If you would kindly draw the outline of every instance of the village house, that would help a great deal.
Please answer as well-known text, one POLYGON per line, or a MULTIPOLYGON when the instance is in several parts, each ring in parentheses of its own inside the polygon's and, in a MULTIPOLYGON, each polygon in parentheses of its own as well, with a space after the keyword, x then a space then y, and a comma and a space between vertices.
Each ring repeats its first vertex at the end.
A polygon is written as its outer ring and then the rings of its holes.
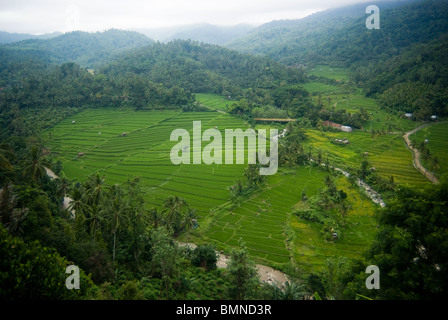
POLYGON ((346 126, 336 123, 329 121, 324 121, 323 124, 325 126, 335 128, 340 130, 344 132, 352 132, 352 127, 348 126, 346 126))

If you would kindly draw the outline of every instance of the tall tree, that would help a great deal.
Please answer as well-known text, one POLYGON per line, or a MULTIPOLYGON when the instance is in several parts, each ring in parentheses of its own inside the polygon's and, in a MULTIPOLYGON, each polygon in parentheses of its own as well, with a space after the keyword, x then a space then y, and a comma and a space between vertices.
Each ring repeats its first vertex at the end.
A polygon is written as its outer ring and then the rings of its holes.
POLYGON ((113 262, 115 262, 117 236, 121 228, 126 228, 129 224, 129 213, 126 202, 124 198, 124 193, 120 185, 116 184, 110 186, 108 192, 108 200, 105 206, 105 210, 108 220, 108 224, 113 235, 113 262))
POLYGON ((184 217, 182 224, 182 229, 186 230, 188 232, 192 229, 196 227, 197 223, 196 209, 192 208, 188 208, 184 217))
POLYGON ((161 213, 157 208, 153 207, 149 210, 149 219, 152 223, 153 224, 153 228, 156 229, 162 224, 163 220, 162 214, 161 213))
POLYGON ((177 244, 172 239, 168 230, 164 227, 159 227, 159 228, 151 230, 150 236, 152 245, 152 258, 153 270, 160 273, 163 281, 163 286, 161 292, 164 292, 167 299, 170 299, 171 283, 172 279, 177 276, 180 270, 181 256, 181 252, 177 244))
POLYGON ((24 175, 30 177, 33 182, 37 182, 41 179, 46 175, 46 171, 44 167, 45 162, 42 158, 42 149, 37 146, 33 146, 30 151, 29 155, 29 159, 26 160, 26 165, 24 171, 24 175))
POLYGON ((87 202, 90 204, 100 205, 100 204, 103 199, 105 191, 104 188, 105 180, 104 175, 102 178, 99 173, 95 173, 97 174, 92 175, 89 177, 87 182, 86 183, 86 190, 87 202))
POLYGON ((183 209, 187 205, 186 201, 182 198, 176 195, 172 195, 165 199, 164 203, 165 213, 165 217, 166 225, 171 228, 176 232, 178 232, 180 228, 180 224, 182 219, 183 209))
POLYGON ((240 248, 231 250, 230 260, 227 266, 230 280, 232 284, 230 291, 231 298, 238 300, 248 299, 254 291, 258 283, 259 279, 258 273, 254 262, 251 260, 244 244, 240 240, 240 248))

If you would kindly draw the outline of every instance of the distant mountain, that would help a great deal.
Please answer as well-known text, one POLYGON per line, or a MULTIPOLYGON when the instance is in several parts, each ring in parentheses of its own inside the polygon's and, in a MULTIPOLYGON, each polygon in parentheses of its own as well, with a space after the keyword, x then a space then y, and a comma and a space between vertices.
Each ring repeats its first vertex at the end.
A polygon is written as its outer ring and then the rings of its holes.
POLYGON ((35 35, 23 33, 11 33, 3 31, 0 31, 0 44, 10 43, 31 39, 50 39, 63 34, 60 32, 56 32, 45 34, 39 35, 35 35))
POLYGON ((142 34, 136 32, 112 29, 107 31, 92 33, 77 31, 68 33, 49 39, 44 40, 40 39, 31 39, 0 46, 0 50, 5 51, 9 51, 10 56, 16 54, 20 55, 25 51, 29 53, 34 52, 47 57, 49 61, 59 64, 66 62, 74 62, 79 64, 84 67, 94 68, 108 61, 117 54, 129 49, 137 48, 150 45, 155 42, 142 34))
POLYGON ((446 11, 446 1, 429 0, 425 1, 404 0, 400 1, 378 1, 374 3, 380 8, 380 30, 369 30, 364 26, 367 16, 365 12, 366 8, 370 3, 363 3, 319 12, 299 20, 290 20, 274 21, 263 25, 251 31, 245 36, 226 45, 228 47, 245 53, 260 54, 265 54, 276 60, 289 65, 308 63, 323 63, 347 66, 355 61, 370 58, 376 58, 385 52, 389 53, 396 52, 401 48, 416 42, 420 42, 444 32, 447 26, 446 11), (375 57, 372 56, 372 49, 375 45, 375 57))
POLYGON ((233 26, 219 26, 208 24, 194 24, 192 25, 188 25, 173 27, 153 29, 142 29, 136 30, 155 40, 163 42, 167 42, 178 39, 183 40, 190 40, 212 44, 221 45, 230 42, 243 36, 255 28, 255 26, 245 24, 241 24, 233 26))

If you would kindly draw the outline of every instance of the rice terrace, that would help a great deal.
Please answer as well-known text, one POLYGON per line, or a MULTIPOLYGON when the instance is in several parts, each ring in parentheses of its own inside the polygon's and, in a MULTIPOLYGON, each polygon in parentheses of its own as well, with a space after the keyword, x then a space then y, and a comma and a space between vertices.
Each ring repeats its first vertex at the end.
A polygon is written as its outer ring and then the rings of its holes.
MULTIPOLYGON (((134 177, 139 177, 143 185, 147 209, 153 206, 162 207, 164 200, 171 195, 178 195, 197 211, 198 228, 180 236, 179 241, 202 243, 214 243, 220 251, 227 252, 233 247, 238 247, 241 240, 245 243, 248 251, 257 262, 287 271, 296 268, 309 272, 324 268, 329 257, 360 258, 367 247, 372 243, 376 230, 374 215, 376 206, 361 188, 356 188, 352 182, 342 174, 337 175, 336 184, 347 196, 348 208, 343 230, 338 230, 338 240, 329 238, 324 234, 333 234, 329 230, 322 232, 322 222, 302 219, 294 212, 310 208, 302 196, 311 197, 325 188, 324 180, 330 173, 328 169, 311 164, 295 168, 283 165, 275 175, 267 177, 267 186, 237 204, 229 200, 229 189, 241 176, 247 164, 247 156, 243 164, 186 164, 174 165, 170 159, 170 152, 177 142, 169 139, 174 129, 185 128, 190 131, 193 143, 193 121, 201 121, 201 130, 217 129, 224 135, 224 129, 250 128, 247 122, 226 112, 230 104, 235 103, 222 96, 210 94, 198 94, 198 101, 210 110, 206 112, 149 111, 137 111, 130 109, 115 110, 110 108, 87 110, 65 119, 55 126, 45 131, 43 136, 54 157, 62 162, 65 175, 76 182, 83 182, 88 176, 98 172, 106 177, 108 183, 123 183, 134 177)), ((312 150, 344 170, 352 170, 366 157, 378 173, 385 178, 393 177, 396 182, 423 187, 429 183, 412 165, 412 154, 407 150, 399 131, 373 137, 371 131, 357 131, 349 134, 350 144, 343 148, 331 142, 338 138, 348 137, 346 133, 317 130, 310 128, 305 131, 308 137, 306 145, 312 150)), ((345 106, 354 105, 378 112, 370 99, 343 94, 340 86, 333 86, 334 91, 326 93, 332 100, 345 106)), ((413 123, 389 115, 388 121, 394 122, 398 131, 412 128, 413 123)), ((256 129, 278 128, 279 133, 287 124, 273 122, 269 124, 257 123, 256 129)), ((339 69, 337 75, 346 80, 346 73, 339 69)), ((377 119, 374 129, 382 124, 377 119)), ((315 87, 319 88, 319 82, 311 82, 315 87)), ((313 97, 321 94, 314 92, 313 97)), ((329 69, 323 66, 329 74, 329 69)))
MULTIPOLYGON (((155 9, 152 1, 134 1, 126 6, 108 5, 108 11, 96 3, 67 6, 64 32, 43 33, 35 25, 32 33, 11 33, 0 29, 0 300, 11 300, 371 300, 446 300, 448 296, 448 35, 448 1, 438 0, 381 0, 371 4, 350 0, 344 6, 316 1, 312 3, 232 3, 192 6, 179 1, 169 0, 155 9), (97 23, 110 19, 113 26, 119 16, 136 24, 128 30, 99 28, 97 23), (183 9, 166 20, 167 26, 150 28, 149 22, 157 25, 165 5, 169 12, 183 9), (183 17, 218 20, 205 23, 168 26, 183 17), (224 16, 226 23, 253 16, 253 24, 217 25, 224 16), (87 31, 87 20, 96 31, 87 31)), ((23 0, 24 12, 50 10, 47 5, 32 6, 23 0)), ((186 302, 177 310, 183 314, 210 309, 192 308, 186 302)), ((177 308, 161 303, 168 318, 177 308)), ((10 22, 22 16, 11 6, 10 22)), ((280 317, 275 307, 272 314, 280 317)))
POLYGON ((329 256, 342 254, 349 257, 357 257, 363 248, 371 242, 374 232, 374 206, 361 191, 352 189, 344 176, 338 177, 338 184, 342 185, 353 208, 347 218, 348 228, 337 242, 329 242, 322 239, 320 223, 303 222, 291 213, 300 206, 303 191, 310 197, 324 187, 323 179, 329 173, 312 165, 296 168, 280 168, 278 173, 269 177, 266 189, 237 204, 230 203, 228 189, 241 175, 247 164, 173 165, 170 159, 170 151, 176 142, 169 141, 170 133, 176 128, 192 128, 192 121, 202 120, 202 131, 211 128, 223 129, 248 127, 241 119, 224 113, 212 112, 181 113, 172 111, 142 111, 102 109, 85 111, 63 120, 59 124, 43 133, 54 156, 61 161, 67 178, 82 182, 90 175, 98 172, 106 177, 108 183, 122 183, 133 177, 140 177, 148 206, 160 206, 169 195, 178 195, 184 198, 189 205, 197 209, 199 227, 182 240, 197 242, 213 241, 222 251, 238 244, 240 238, 244 241, 251 255, 261 262, 280 268, 297 264, 302 268, 322 267, 329 256))

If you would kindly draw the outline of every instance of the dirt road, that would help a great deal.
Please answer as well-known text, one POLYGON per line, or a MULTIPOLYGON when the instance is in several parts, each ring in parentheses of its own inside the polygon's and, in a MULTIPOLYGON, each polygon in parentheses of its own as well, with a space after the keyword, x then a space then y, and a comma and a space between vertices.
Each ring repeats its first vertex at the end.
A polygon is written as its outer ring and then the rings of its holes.
MULTIPOLYGON (((440 181, 436 178, 434 174, 423 167, 420 160, 421 153, 418 149, 413 147, 411 142, 409 138, 409 136, 415 133, 423 128, 427 127, 435 123, 426 123, 404 134, 403 137, 407 147, 413 154, 413 163, 415 168, 432 183, 437 185, 440 181)), ((442 123, 440 122, 434 122, 437 123, 442 123)))

